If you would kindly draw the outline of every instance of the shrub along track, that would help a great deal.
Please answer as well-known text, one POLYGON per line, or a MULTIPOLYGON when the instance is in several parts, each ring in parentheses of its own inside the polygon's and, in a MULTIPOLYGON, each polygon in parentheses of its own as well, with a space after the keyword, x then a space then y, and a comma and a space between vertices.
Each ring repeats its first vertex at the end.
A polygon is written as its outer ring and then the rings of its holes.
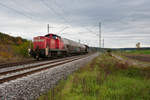
POLYGON ((84 55, 71 57, 60 59, 52 61, 49 61, 42 64, 36 65, 20 68, 9 70, 2 72, 0 72, 0 84, 2 84, 2 83, 17 79, 18 78, 19 78, 29 75, 45 70, 46 70, 53 67, 64 64, 77 60, 84 58, 89 56, 90 54, 86 55, 84 55))

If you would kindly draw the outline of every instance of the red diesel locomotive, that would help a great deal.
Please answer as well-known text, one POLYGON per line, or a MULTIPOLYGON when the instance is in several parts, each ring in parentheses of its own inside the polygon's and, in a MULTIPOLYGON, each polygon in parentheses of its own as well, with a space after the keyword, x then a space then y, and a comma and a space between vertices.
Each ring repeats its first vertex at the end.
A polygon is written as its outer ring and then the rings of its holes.
POLYGON ((29 54, 38 60, 39 60, 39 58, 55 57, 60 56, 69 56, 75 54, 83 54, 88 53, 89 47, 86 45, 79 43, 76 42, 68 39, 62 38, 59 36, 55 34, 48 34, 44 36, 40 36, 34 37, 33 44, 33 49, 29 49, 29 54))

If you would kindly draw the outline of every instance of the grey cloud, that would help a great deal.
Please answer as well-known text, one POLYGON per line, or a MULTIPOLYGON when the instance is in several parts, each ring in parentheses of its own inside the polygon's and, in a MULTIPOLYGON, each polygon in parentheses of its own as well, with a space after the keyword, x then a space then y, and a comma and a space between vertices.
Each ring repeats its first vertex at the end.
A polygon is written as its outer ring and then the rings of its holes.
MULTIPOLYGON (((29 38, 28 33, 32 34, 32 37, 36 36, 35 32, 39 33, 46 32, 46 24, 49 23, 57 26, 68 26, 71 28, 65 30, 65 32, 71 34, 70 36, 66 34, 64 36, 72 39, 78 41, 80 38, 83 42, 87 41, 89 45, 98 46, 98 22, 101 21, 102 23, 102 37, 105 38, 106 47, 128 47, 133 46, 139 41, 143 42, 143 44, 148 45, 149 42, 147 41, 150 30, 149 25, 150 27, 150 13, 149 15, 150 7, 150 0, 60 0, 5 0, 1 0, 0 3, 1 3, 11 8, 10 9, 0 5, 1 9, 0 10, 1 19, 0 17, 1 24, 0 22, 0 31, 4 32, 13 33, 16 35, 20 33, 27 38, 29 38), (112 37, 107 38, 110 34, 112 37), (129 39, 131 38, 133 38, 131 42, 129 39), (134 35, 136 38, 133 39, 134 35), (139 35, 144 35, 140 37, 139 35), (117 36, 117 38, 113 38, 117 36), (15 12, 18 11, 19 13, 15 12), (90 29, 91 31, 87 30, 90 29), (26 29, 23 28, 26 27, 26 29)), ((57 29, 54 29, 57 33, 57 29)))

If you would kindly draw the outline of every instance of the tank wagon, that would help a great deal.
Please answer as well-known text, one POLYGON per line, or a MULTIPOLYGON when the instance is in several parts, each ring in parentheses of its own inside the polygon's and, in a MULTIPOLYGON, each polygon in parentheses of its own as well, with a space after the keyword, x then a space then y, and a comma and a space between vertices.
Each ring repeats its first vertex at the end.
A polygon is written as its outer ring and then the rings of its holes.
POLYGON ((88 53, 89 47, 86 45, 64 38, 61 38, 61 37, 55 34, 48 34, 44 36, 40 36, 34 37, 33 42, 33 49, 29 49, 29 54, 38 60, 40 59, 38 58, 58 57, 61 56, 68 56, 73 55, 84 54, 88 53))

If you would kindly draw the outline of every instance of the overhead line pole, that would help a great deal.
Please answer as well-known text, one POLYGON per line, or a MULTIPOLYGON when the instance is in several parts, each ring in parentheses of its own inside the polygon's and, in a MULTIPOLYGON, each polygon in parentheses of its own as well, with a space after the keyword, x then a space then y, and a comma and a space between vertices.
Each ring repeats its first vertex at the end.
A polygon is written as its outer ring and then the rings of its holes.
POLYGON ((104 37, 103 39, 103 49, 104 47, 104 37))
POLYGON ((47 24, 47 29, 49 35, 49 24, 47 24))
POLYGON ((99 22, 99 46, 101 49, 101 22, 99 22))
POLYGON ((53 33, 53 28, 57 28, 52 26, 50 28, 49 24, 47 24, 47 31, 49 35, 49 29, 52 28, 51 30, 53 33))

